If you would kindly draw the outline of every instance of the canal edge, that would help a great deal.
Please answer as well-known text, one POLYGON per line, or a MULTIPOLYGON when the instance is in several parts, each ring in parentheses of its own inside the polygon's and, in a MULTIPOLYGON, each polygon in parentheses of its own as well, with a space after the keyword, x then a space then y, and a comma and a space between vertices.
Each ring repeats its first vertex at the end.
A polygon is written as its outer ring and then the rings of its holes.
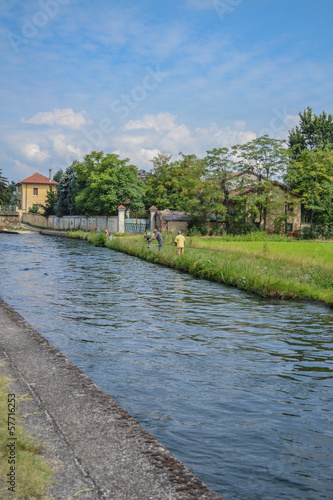
MULTIPOLYGON (((194 499, 221 500, 220 496, 208 487, 199 479, 179 460, 175 457, 147 431, 125 410, 100 388, 83 372, 27 323, 24 318, 0 298, 0 316, 2 327, 1 342, 3 363, 2 368, 11 378, 15 375, 13 384, 21 384, 19 390, 31 393, 36 410, 32 413, 44 415, 44 424, 40 415, 32 418, 38 421, 34 431, 42 435, 45 422, 53 428, 53 441, 57 440, 71 466, 73 476, 71 481, 75 486, 75 492, 81 491, 79 498, 132 499, 173 500, 194 499)), ((57 495, 57 488, 52 486, 54 492, 52 498, 65 498, 57 495)), ((55 481, 59 483, 59 470, 55 476, 55 481)), ((47 455, 52 454, 47 443, 47 455)), ((52 434, 49 428, 46 434, 52 434)))

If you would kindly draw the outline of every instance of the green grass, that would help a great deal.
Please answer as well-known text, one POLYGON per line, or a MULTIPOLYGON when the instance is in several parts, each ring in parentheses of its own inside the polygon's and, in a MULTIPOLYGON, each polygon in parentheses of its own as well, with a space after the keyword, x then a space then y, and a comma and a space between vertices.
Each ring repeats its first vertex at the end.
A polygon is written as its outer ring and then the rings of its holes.
POLYGON ((285 238, 280 241, 266 238, 262 241, 226 241, 222 238, 200 237, 188 237, 184 255, 178 258, 173 243, 175 235, 169 234, 164 236, 165 242, 162 252, 157 252, 157 245, 152 242, 149 248, 141 235, 130 235, 120 238, 114 236, 111 242, 103 235, 91 233, 87 237, 85 233, 82 237, 96 245, 101 245, 136 256, 151 262, 187 272, 197 277, 222 283, 266 297, 297 300, 304 299, 320 301, 333 306, 333 245, 329 243, 323 243, 308 241, 293 241, 285 238))
POLYGON ((8 417, 8 394, 7 385, 9 381, 4 376, 0 376, 0 498, 5 499, 44 499, 47 487, 50 483, 51 469, 40 456, 41 446, 33 441, 26 432, 20 421, 17 405, 19 398, 16 399, 15 428, 15 435, 16 439, 15 444, 15 482, 16 484, 15 493, 8 491, 7 476, 10 470, 12 464, 8 464, 9 453, 8 442, 9 444, 8 417))

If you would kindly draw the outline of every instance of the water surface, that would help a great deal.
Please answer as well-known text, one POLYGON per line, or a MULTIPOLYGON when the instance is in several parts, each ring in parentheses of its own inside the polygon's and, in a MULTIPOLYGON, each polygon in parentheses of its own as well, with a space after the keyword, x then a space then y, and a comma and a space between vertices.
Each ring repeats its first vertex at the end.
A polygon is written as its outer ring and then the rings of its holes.
POLYGON ((316 305, 263 300, 240 291, 202 280, 104 248, 96 248, 80 241, 36 235, 0 235, 1 275, 0 296, 136 418, 207 484, 228 500, 295 499, 333 499, 332 461, 333 453, 332 417, 333 413, 332 310, 316 305))

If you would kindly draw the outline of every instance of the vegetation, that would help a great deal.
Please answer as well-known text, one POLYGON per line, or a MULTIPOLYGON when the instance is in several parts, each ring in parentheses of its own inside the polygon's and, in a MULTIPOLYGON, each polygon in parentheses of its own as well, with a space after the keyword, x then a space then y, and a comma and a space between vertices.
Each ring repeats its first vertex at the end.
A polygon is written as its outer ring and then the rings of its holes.
POLYGON ((0 167, 0 205, 5 205, 9 204, 10 200, 10 194, 8 190, 8 180, 2 174, 2 170, 0 167))
POLYGON ((143 190, 138 180, 137 173, 137 168, 128 164, 128 159, 121 160, 117 154, 108 154, 104 155, 103 152, 93 152, 89 155, 86 155, 83 163, 79 163, 74 166, 77 175, 76 184, 77 193, 75 199, 75 204, 80 213, 92 215, 102 215, 106 216, 116 214, 118 206, 126 202, 132 211, 140 213, 144 211, 144 207, 142 199, 143 195, 143 190))
POLYGON ((0 375, 0 479, 0 495, 2 499, 21 499, 25 498, 34 499, 40 499, 45 498, 45 492, 50 480, 51 472, 50 468, 40 456, 41 446, 33 441, 27 434, 23 426, 19 423, 18 414, 15 415, 16 419, 15 432, 16 441, 15 448, 16 453, 15 476, 15 481, 16 485, 15 492, 8 492, 8 485, 4 480, 9 472, 8 455, 8 421, 8 390, 5 388, 9 381, 4 377, 0 375))
POLYGON ((302 200, 303 205, 309 215, 309 221, 312 225, 327 225, 332 224, 333 218, 333 151, 327 148, 323 149, 305 150, 301 152, 299 160, 293 160, 290 164, 287 179, 294 192, 300 195, 302 200))
POLYGON ((333 149, 333 118, 331 114, 327 115, 324 111, 320 116, 315 115, 309 106, 303 113, 299 113, 300 120, 300 124, 289 132, 289 147, 295 160, 299 160, 302 152, 306 150, 311 151, 317 149, 325 149, 323 148, 333 149))
MULTIPOLYGON (((180 154, 176 161, 169 155, 160 152, 152 161, 154 169, 149 173, 145 182, 138 180, 138 169, 129 163, 129 159, 120 159, 118 155, 92 151, 82 162, 75 162, 64 171, 60 170, 53 177, 59 182, 56 198, 51 191, 44 207, 44 215, 55 214, 60 217, 66 215, 115 215, 119 205, 123 204, 136 216, 143 216, 152 204, 162 210, 169 209, 187 213, 192 234, 212 232, 217 235, 222 224, 228 234, 252 232, 256 228, 283 233, 294 216, 293 206, 302 204, 304 221, 311 225, 306 237, 330 237, 333 230, 333 116, 324 112, 317 117, 309 107, 300 115, 300 124, 290 131, 288 148, 284 141, 264 136, 231 148, 222 147, 209 150, 203 159, 193 154, 180 154)), ((14 199, 14 182, 8 187, 8 181, 2 175, 0 169, 0 205, 14 199)))
POLYGON ((53 190, 52 186, 49 186, 49 188, 47 192, 45 204, 43 205, 42 206, 43 213, 41 214, 45 217, 48 217, 55 214, 55 207, 56 199, 57 195, 55 190, 53 190))
POLYGON ((59 171, 61 173, 58 186, 57 187, 57 195, 56 200, 54 206, 54 210, 55 214, 59 217, 66 215, 76 215, 77 211, 75 203, 76 188, 76 184, 77 174, 75 170, 75 166, 79 162, 73 162, 72 165, 67 168, 65 172, 59 171))
POLYGON ((187 243, 184 255, 180 259, 176 254, 173 242, 175 234, 166 235, 165 242, 162 252, 157 252, 157 246, 152 243, 149 248, 141 235, 128 235, 122 238, 114 237, 111 242, 101 233, 94 233, 72 232, 68 236, 83 238, 95 245, 104 246, 142 258, 148 261, 174 268, 191 274, 199 278, 203 278, 225 284, 266 297, 282 299, 309 299, 323 302, 333 306, 333 246, 324 243, 296 241, 277 235, 270 238, 267 234, 261 234, 261 241, 256 233, 248 236, 244 242, 246 236, 233 238, 229 236, 227 241, 223 238, 217 238, 187 237, 187 243))

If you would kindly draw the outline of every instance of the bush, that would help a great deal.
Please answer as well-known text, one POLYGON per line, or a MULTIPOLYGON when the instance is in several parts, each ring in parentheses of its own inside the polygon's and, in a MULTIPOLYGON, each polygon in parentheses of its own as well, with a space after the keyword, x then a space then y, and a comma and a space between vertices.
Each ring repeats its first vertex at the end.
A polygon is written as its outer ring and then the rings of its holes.
POLYGON ((333 228, 332 226, 324 225, 315 225, 311 227, 306 227, 303 231, 302 235, 302 239, 307 239, 305 240, 314 239, 333 239, 333 228))

